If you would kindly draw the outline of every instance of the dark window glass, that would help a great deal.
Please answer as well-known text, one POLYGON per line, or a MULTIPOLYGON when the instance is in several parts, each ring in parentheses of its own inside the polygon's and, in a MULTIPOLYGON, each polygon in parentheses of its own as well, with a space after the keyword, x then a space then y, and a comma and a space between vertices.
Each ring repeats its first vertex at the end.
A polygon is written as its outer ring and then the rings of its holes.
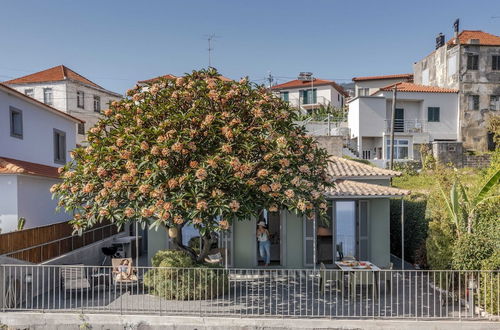
POLYGON ((280 92, 280 96, 283 101, 289 102, 289 92, 287 91, 283 92, 280 92))
POLYGON ((428 107, 428 122, 439 122, 440 120, 440 108, 438 107, 428 107))
POLYGON ((500 55, 493 55, 492 58, 492 70, 500 70, 500 55))
POLYGON ((77 107, 82 108, 83 110, 84 106, 84 92, 80 91, 77 91, 77 107))
POLYGON ((54 162, 62 164, 66 163, 66 142, 65 133, 59 130, 55 129, 54 130, 54 162))
POLYGON ((22 112, 19 110, 11 107, 10 110, 10 133, 12 137, 21 138, 23 137, 23 125, 22 112))
POLYGON ((101 103, 100 96, 94 96, 94 112, 100 112, 101 110, 101 103))
POLYGON ((83 123, 79 123, 78 126, 78 134, 83 135, 85 134, 85 124, 83 123))
POLYGON ((478 70, 478 60, 479 56, 477 55, 468 55, 467 60, 467 69, 472 70, 478 70))
POLYGON ((469 109, 470 110, 479 110, 479 95, 469 95, 468 103, 469 109))

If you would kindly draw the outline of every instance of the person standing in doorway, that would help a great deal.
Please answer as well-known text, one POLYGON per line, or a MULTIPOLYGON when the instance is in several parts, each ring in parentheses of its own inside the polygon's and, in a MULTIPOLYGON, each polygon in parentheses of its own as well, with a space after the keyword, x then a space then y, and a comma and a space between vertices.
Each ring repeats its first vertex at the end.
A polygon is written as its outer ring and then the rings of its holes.
POLYGON ((259 244, 259 248, 260 256, 264 259, 265 265, 265 266, 269 266, 270 260, 270 249, 271 243, 269 239, 270 237, 269 231, 266 229, 266 225, 264 221, 260 221, 257 225, 258 225, 258 228, 256 234, 259 244))

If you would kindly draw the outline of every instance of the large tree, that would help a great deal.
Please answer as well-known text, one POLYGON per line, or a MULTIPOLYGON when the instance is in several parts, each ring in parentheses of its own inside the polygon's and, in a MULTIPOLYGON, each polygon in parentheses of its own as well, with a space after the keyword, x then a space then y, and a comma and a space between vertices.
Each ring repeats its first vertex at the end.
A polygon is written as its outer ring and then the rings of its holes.
POLYGON ((178 247, 186 251, 199 261, 204 259, 217 233, 228 229, 234 220, 248 220, 264 209, 274 212, 284 209, 311 217, 324 215, 327 207, 322 191, 330 184, 326 174, 328 156, 305 131, 294 123, 297 114, 288 104, 273 96, 262 86, 257 86, 244 79, 237 82, 220 79, 215 69, 194 72, 181 78, 157 81, 145 87, 138 86, 127 92, 127 98, 113 103, 103 113, 103 118, 88 132, 88 146, 75 149, 72 153, 73 160, 60 169, 64 182, 52 187, 52 191, 59 199, 59 206, 76 214, 71 222, 75 229, 80 231, 108 219, 120 226, 126 223, 137 221, 157 228, 162 224, 168 228, 180 228, 189 222, 198 229, 203 240, 203 250, 197 254, 178 238, 174 240, 178 247))

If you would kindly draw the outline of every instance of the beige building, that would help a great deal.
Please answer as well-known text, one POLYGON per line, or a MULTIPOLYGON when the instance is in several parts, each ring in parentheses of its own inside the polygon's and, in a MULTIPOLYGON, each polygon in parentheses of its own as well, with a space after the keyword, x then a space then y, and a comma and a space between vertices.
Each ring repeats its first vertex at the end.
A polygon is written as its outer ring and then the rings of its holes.
POLYGON ((445 44, 443 35, 438 36, 435 51, 414 64, 414 80, 416 84, 435 86, 443 88, 449 88, 458 90, 459 104, 459 135, 458 140, 463 142, 465 148, 480 151, 486 151, 494 148, 492 134, 487 129, 487 121, 490 116, 498 116, 500 112, 500 37, 481 31, 464 30, 445 44))
POLYGON ((404 74, 398 74, 375 76, 355 77, 351 80, 355 83, 355 97, 362 96, 369 96, 378 91, 380 88, 402 82, 413 82, 413 74, 409 73, 404 74))

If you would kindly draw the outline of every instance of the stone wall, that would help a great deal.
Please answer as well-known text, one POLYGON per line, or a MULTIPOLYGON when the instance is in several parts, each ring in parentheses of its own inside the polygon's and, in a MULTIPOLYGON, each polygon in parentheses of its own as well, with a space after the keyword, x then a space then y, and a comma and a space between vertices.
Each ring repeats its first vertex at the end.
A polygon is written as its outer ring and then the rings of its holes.
POLYGON ((456 167, 463 167, 464 154, 462 142, 451 142, 435 141, 431 143, 432 151, 433 155, 437 162, 444 164, 451 164, 456 167))
POLYGON ((315 137, 320 147, 321 147, 327 150, 328 154, 333 156, 342 157, 343 141, 343 137, 341 136, 317 136, 315 137))
POLYGON ((484 168, 489 166, 490 164, 491 158, 490 154, 475 155, 471 154, 465 154, 464 157, 464 165, 465 167, 484 168))

